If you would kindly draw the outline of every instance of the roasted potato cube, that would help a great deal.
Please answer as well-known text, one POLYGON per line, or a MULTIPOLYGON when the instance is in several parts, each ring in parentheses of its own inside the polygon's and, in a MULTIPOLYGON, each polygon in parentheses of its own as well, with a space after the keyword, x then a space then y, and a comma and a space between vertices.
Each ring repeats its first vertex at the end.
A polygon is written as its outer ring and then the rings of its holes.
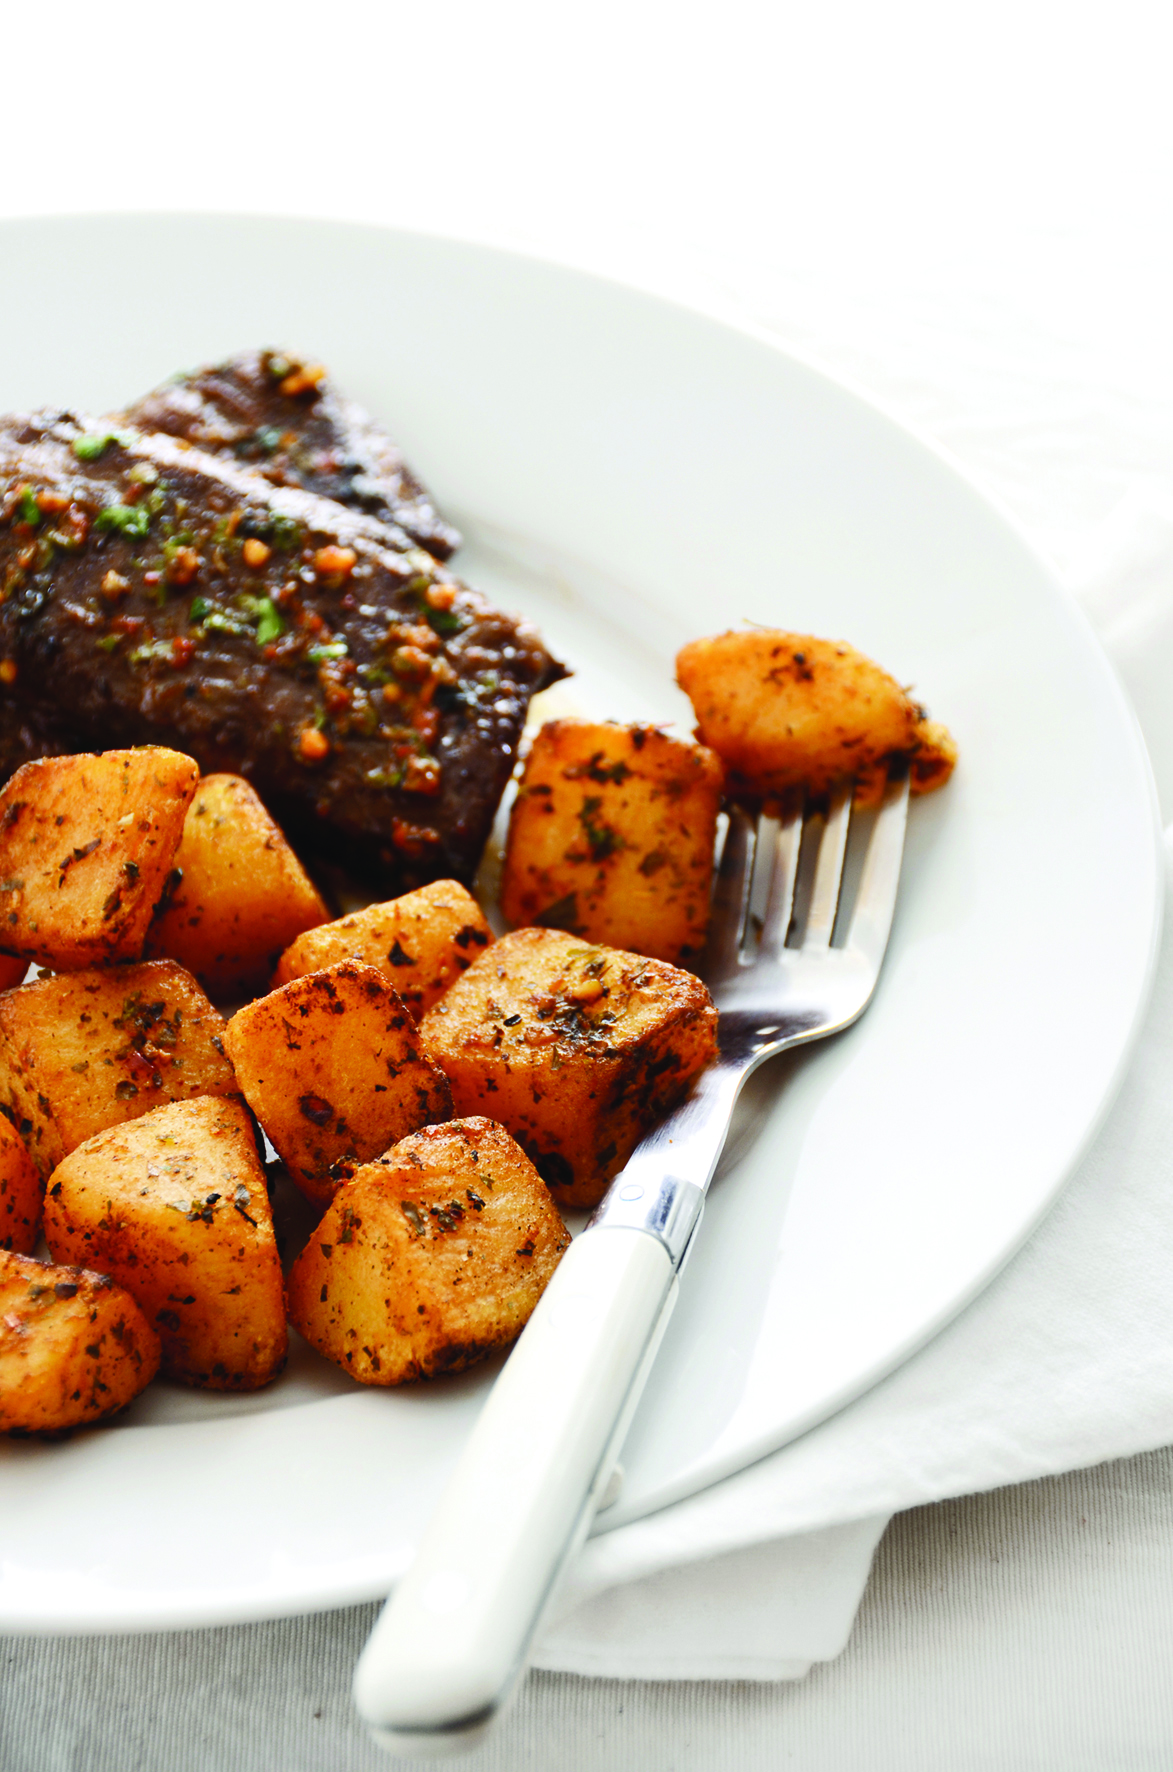
POLYGON ((276 987, 351 957, 384 972, 417 1021, 493 939, 485 916, 471 894, 455 880, 440 880, 388 902, 376 904, 300 935, 281 957, 272 981, 276 987))
MULTIPOLYGON (((839 781, 854 778, 861 783, 861 799, 873 799, 880 792, 891 759, 913 756, 923 740, 927 715, 890 676, 848 644, 778 631, 759 629, 725 634, 687 644, 676 657, 677 679, 694 705, 700 739, 718 753, 730 771, 730 791, 773 799, 801 786, 818 795, 839 781)), ((949 772, 938 769, 913 780, 914 792, 940 785, 949 772)))
POLYGON ((16 1435, 60 1431, 95 1422, 126 1406, 146 1385, 159 1369, 160 1343, 133 1297, 105 1275, 74 1267, 53 1266, 20 1254, 0 1253, 0 1431, 16 1435))
POLYGON ((39 1235, 41 1219, 41 1179, 21 1137, 5 1117, 0 1117, 0 1250, 29 1254, 35 1248, 39 1235))
POLYGON ((671 965, 628 952, 587 944, 560 931, 528 927, 503 937, 465 973, 425 1018, 421 1028, 425 1048, 449 1077, 456 1115, 490 1113, 521 1143, 560 1206, 595 1205, 642 1136, 685 1095, 694 1079, 716 1056, 716 1012, 707 991, 696 977, 671 965))
POLYGON ((264 1174, 259 1162, 252 1125, 243 1104, 208 1096, 164 1105, 127 1125, 113 1127, 89 1139, 62 1162, 51 1177, 45 1204, 45 1237, 56 1260, 96 1262, 132 1294, 160 1337, 163 1372, 184 1383, 214 1390, 251 1391, 272 1381, 286 1362, 287 1340, 281 1272, 264 1174))
POLYGON ((42 759, 23 764, 0 791, 0 944, 10 953, 51 967, 70 969, 138 957, 173 863, 199 772, 191 757, 158 746, 42 759))
POLYGON ((487 1119, 476 1117, 429 1127, 405 1139, 344 1184, 288 1276, 290 1320, 313 1346, 365 1384, 387 1385, 457 1371, 514 1339, 525 1325, 570 1239, 560 1216, 531 1162, 504 1129, 487 1119))
POLYGON ((166 1101, 236 1093, 237 1085, 221 1043, 226 1025, 191 976, 171 960, 45 976, 0 996, 0 1098, 10 1098, 12 1116, 43 1172, 95 1132, 145 1114, 166 1101))
POLYGON ((672 962, 703 947, 708 920, 716 822, 723 782, 723 766, 712 751, 668 736, 656 727, 565 719, 543 725, 533 743, 511 815, 502 887, 502 911, 512 925, 550 925, 604 943, 672 962))
POLYGON ((39 1091, 30 1075, 26 1074, 17 1054, 0 1031, 0 1113, 18 1133, 43 1182, 63 1153, 60 1136, 52 1116, 47 1098, 39 1091))
POLYGON ((212 995, 229 996, 264 989, 279 954, 298 934, 328 920, 328 911, 283 834, 248 782, 238 775, 220 774, 202 778, 188 810, 175 863, 182 877, 147 934, 146 955, 166 955, 182 963, 212 995))
POLYGON ((452 1099, 443 1073, 422 1053, 416 1027, 403 1002, 375 967, 347 960, 290 983, 238 1011, 229 1022, 224 1042, 245 1096, 296 1183, 310 1199, 327 1204, 342 1178, 401 1138, 429 1122, 449 1119, 452 1099))
POLYGON ((955 740, 943 724, 926 718, 917 727, 917 743, 910 760, 910 791, 915 794, 933 791, 949 780, 957 761, 958 750, 955 740))

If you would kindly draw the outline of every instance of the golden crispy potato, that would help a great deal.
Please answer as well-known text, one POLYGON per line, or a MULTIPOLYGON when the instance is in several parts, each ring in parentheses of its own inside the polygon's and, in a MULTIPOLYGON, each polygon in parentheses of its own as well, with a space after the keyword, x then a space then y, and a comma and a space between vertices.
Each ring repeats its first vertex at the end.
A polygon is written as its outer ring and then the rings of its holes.
POLYGON ((218 774, 202 778, 188 810, 175 863, 182 877, 148 932, 145 951, 148 956, 166 955, 186 966, 212 995, 229 996, 264 989, 278 955, 297 935, 327 921, 329 912, 284 836, 249 783, 238 775, 218 774))
POLYGON ((565 719, 545 724, 534 740, 511 815, 502 886, 502 911, 511 924, 554 926, 599 942, 670 961, 703 948, 708 921, 716 822, 723 782, 723 767, 713 751, 672 738, 655 727, 565 719))
POLYGON ((95 1262, 133 1295, 160 1337, 163 1372, 184 1383, 214 1390, 251 1391, 273 1380, 286 1362, 287 1340, 281 1272, 267 1190, 247 1111, 238 1102, 204 1096, 159 1107, 146 1116, 90 1137, 59 1165, 50 1180, 45 1203, 45 1238, 56 1259, 95 1262))
POLYGON ((416 1027, 403 1002, 376 968, 348 960, 290 983, 238 1011, 229 1022, 224 1042, 245 1096, 297 1185, 311 1199, 326 1204, 353 1169, 425 1124, 450 1118, 452 1101, 444 1074, 421 1052, 416 1027))
POLYGON ((459 1370, 513 1340, 525 1325, 570 1239, 559 1214, 531 1162, 502 1127, 478 1116, 427 1128, 403 1140, 344 1184, 290 1273, 288 1291, 291 1322, 312 1345, 363 1383, 387 1385, 459 1370))
POLYGON ((105 1275, 74 1267, 53 1266, 22 1255, 0 1252, 0 1431, 15 1435, 60 1431, 95 1422, 126 1406, 146 1385, 159 1369, 159 1341, 133 1298, 105 1275))
POLYGON ((41 1217, 41 1179, 22 1139, 6 1118, 0 1117, 0 1250, 29 1254, 35 1247, 39 1236, 41 1217))
POLYGON ((8 952, 50 967, 72 969, 139 956, 154 909, 164 890, 181 837, 185 815, 198 781, 198 768, 191 758, 160 746, 42 759, 23 764, 0 791, 0 943, 8 952))
POLYGON ((226 1024, 189 974, 170 960, 43 977, 0 996, 0 1101, 11 1100, 11 1113, 42 1172, 96 1132, 147 1113, 164 1102, 208 1094, 231 1095, 238 1089, 222 1044, 226 1024))
POLYGON ((943 724, 926 719, 917 726, 917 744, 910 761, 910 791, 915 794, 933 791, 949 779, 957 762, 958 752, 956 742, 943 724))
MULTIPOLYGON (((770 798, 802 786, 817 795, 843 779, 855 778, 861 783, 860 799, 873 800, 881 790, 891 759, 912 756, 921 744, 927 715, 891 677, 848 644, 760 628, 691 642, 676 656, 677 679, 695 706, 699 737, 722 757, 730 773, 730 792, 770 798)), ((919 792, 941 784, 949 771, 938 769, 913 785, 919 792)))
POLYGON ((440 880, 386 903, 376 904, 300 935, 281 957, 273 978, 274 988, 350 957, 375 967, 385 974, 417 1021, 493 939, 487 921, 473 896, 455 880, 440 880))
POLYGON ((420 1026, 426 1049, 449 1077, 456 1115, 491 1113, 526 1150, 560 1206, 594 1206, 643 1135, 687 1093, 692 1081, 716 1056, 716 1013, 706 988, 692 975, 663 962, 583 942, 560 931, 528 927, 503 937, 464 974, 420 1026))
POLYGON ((33 1074, 25 1070, 18 1053, 5 1037, 0 1027, 0 1113, 17 1132, 30 1156, 42 1182, 64 1153, 61 1138, 51 1113, 48 1099, 39 1089, 33 1074))

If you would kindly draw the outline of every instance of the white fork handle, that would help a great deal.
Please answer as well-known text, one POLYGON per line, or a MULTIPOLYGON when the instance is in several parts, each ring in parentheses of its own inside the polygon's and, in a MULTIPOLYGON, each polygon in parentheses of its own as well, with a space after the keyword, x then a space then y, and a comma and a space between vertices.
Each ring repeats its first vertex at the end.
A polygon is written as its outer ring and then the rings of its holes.
POLYGON ((566 1556, 580 1542, 599 1504, 676 1294, 672 1265, 663 1243, 645 1231, 606 1227, 587 1230, 573 1241, 496 1383, 414 1559, 382 1613, 356 1669, 353 1695, 379 1743, 403 1754, 463 1753, 491 1721, 521 1673, 536 1625, 566 1556))

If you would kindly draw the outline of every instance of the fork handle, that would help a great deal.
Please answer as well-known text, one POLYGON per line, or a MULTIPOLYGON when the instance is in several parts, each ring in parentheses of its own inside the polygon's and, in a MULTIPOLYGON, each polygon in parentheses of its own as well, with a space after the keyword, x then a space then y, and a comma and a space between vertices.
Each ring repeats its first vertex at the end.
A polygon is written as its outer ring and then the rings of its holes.
POLYGON ((404 1754, 431 1755, 466 1751, 505 1701, 525 1664, 528 1646, 564 1561, 582 1539, 599 1504, 677 1293, 672 1261, 661 1239, 638 1228, 607 1226, 587 1230, 573 1241, 494 1386, 408 1572, 386 1605, 355 1671, 354 1692, 358 1708, 381 1744, 404 1754))

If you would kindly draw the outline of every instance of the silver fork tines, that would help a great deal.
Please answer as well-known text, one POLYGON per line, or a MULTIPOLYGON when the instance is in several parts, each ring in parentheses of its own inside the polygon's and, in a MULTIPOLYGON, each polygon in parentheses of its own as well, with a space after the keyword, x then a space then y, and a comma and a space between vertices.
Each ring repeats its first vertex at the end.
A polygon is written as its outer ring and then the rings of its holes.
POLYGON ((678 1267, 692 1236, 742 1082, 762 1061, 788 1048, 840 1031, 862 1014, 875 989, 895 909, 908 802, 908 776, 890 778, 868 832, 853 903, 840 903, 852 829, 852 789, 836 793, 824 808, 784 807, 780 813, 752 818, 742 807, 730 807, 716 876, 709 941, 700 969, 718 1010, 719 1055, 682 1104, 641 1142, 594 1215, 592 1225, 638 1227, 659 1238, 678 1267))
POLYGON ((899 878, 908 796, 907 777, 888 782, 866 847, 848 930, 844 936, 841 900, 849 842, 853 833, 851 785, 835 791, 827 804, 810 810, 797 801, 778 814, 762 812, 754 819, 742 806, 730 808, 715 881, 710 936, 700 970, 719 1004, 722 981, 766 962, 784 962, 789 953, 810 955, 829 947, 838 932, 837 949, 852 951, 878 969, 889 933, 899 878))

